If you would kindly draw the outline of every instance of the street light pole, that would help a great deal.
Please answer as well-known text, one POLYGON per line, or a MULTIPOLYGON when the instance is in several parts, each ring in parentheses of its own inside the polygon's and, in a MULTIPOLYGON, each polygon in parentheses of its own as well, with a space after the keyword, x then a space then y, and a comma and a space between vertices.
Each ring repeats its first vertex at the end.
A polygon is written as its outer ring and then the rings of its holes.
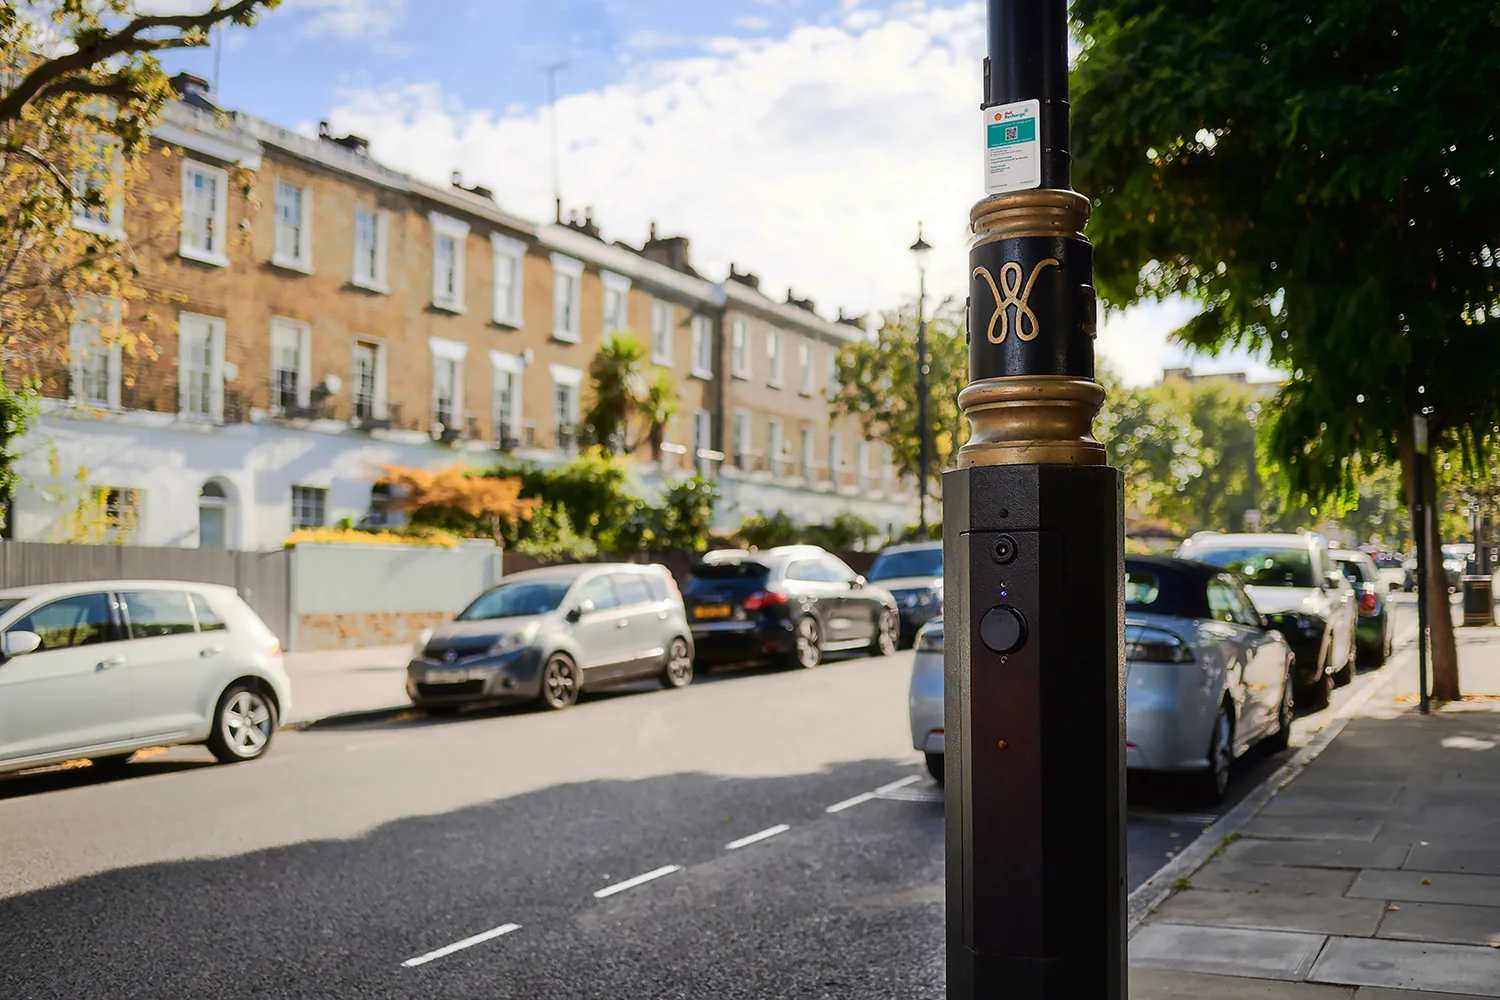
POLYGON ((926 502, 930 468, 929 453, 929 368, 926 338, 925 311, 925 274, 926 260, 932 248, 923 240, 921 223, 916 242, 909 248, 917 261, 919 272, 918 324, 916 341, 917 353, 918 443, 919 531, 923 541, 928 537, 926 502))
POLYGON ((1122 480, 1091 431, 1105 393, 1095 378, 1093 344, 1096 320, 1091 247, 1083 233, 1091 202, 1071 189, 1066 0, 988 0, 988 57, 985 68, 986 198, 972 209, 968 305, 969 383, 957 400, 973 431, 943 483, 946 593, 945 704, 947 919, 947 989, 950 1000, 1124 1000, 1126 993, 1124 822, 1123 506, 1122 480))

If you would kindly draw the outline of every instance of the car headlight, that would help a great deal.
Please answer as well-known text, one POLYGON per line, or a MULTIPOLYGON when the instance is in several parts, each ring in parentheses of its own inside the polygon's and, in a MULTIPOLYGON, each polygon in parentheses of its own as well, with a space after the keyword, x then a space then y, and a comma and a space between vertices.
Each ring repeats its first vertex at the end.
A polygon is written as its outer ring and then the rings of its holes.
POLYGON ((539 623, 533 622, 521 629, 501 635, 492 645, 489 651, 489 655, 499 655, 523 648, 533 641, 539 629, 539 623))
POLYGON ((944 648, 944 629, 922 629, 916 636, 915 649, 919 652, 942 652, 944 648))
POLYGON ((433 635, 433 631, 430 627, 421 629, 413 643, 412 652, 413 657, 420 657, 424 656, 426 647, 433 635))

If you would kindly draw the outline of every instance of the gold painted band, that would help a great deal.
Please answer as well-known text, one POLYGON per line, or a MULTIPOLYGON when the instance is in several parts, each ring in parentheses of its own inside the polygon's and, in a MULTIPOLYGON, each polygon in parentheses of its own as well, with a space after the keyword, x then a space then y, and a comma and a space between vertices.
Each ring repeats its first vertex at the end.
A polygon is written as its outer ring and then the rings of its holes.
POLYGON ((976 238, 975 245, 1000 239, 1033 236, 1085 239, 1084 229, 1091 212, 1091 204, 1087 197, 1074 191, 1039 189, 991 196, 976 204, 971 211, 971 225, 976 238))
POLYGON ((1093 437, 1092 424, 1105 398, 1103 387, 1091 380, 1062 376, 1017 376, 992 378, 971 383, 959 393, 958 402, 972 429, 970 440, 959 450, 958 467, 1018 464, 1106 465, 1105 447, 1093 437))

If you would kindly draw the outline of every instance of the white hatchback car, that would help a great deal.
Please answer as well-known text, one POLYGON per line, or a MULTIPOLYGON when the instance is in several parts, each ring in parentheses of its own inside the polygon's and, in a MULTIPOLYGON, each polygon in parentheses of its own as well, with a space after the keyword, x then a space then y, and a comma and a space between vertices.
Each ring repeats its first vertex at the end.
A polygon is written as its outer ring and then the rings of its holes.
POLYGON ((0 590, 0 773, 87 757, 103 768, 122 765, 136 749, 167 744, 204 743, 220 761, 252 760, 265 752, 290 704, 290 687, 277 638, 231 587, 168 581, 97 581, 0 590))

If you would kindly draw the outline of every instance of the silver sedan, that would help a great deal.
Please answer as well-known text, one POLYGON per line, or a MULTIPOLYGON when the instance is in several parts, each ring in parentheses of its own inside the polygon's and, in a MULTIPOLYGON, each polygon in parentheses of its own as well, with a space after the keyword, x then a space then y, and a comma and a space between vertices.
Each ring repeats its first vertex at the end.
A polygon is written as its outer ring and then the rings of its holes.
MULTIPOLYGON (((1126 595, 1127 723, 1126 762, 1129 769, 1180 772, 1190 775, 1203 797, 1215 803, 1224 797, 1233 760, 1262 739, 1284 748, 1289 737, 1293 710, 1293 656, 1285 640, 1258 613, 1236 577, 1216 567, 1182 560, 1133 556, 1126 559, 1126 595)), ((940 617, 918 631, 909 698, 912 746, 925 755, 929 771, 938 782, 944 781, 943 621, 940 617)))
POLYGON ((1217 567, 1185 560, 1132 556, 1125 558, 1127 769, 1188 773, 1204 799, 1215 804, 1224 797, 1233 760, 1263 739, 1284 748, 1289 740, 1293 709, 1293 656, 1285 640, 1255 608, 1236 576, 1217 567))
POLYGON ((915 641, 915 652, 909 699, 910 726, 914 748, 925 755, 928 771, 938 783, 944 782, 944 725, 943 650, 944 630, 943 619, 939 616, 918 629, 915 641))

